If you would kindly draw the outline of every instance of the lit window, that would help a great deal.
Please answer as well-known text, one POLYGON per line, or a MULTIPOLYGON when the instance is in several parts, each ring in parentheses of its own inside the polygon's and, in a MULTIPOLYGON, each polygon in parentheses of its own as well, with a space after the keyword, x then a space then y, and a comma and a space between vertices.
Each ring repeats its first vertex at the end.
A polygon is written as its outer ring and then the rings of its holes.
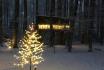
POLYGON ((50 25, 48 24, 39 24, 38 27, 40 29, 50 29, 50 25))
POLYGON ((58 30, 64 29, 64 25, 53 25, 53 29, 58 30))

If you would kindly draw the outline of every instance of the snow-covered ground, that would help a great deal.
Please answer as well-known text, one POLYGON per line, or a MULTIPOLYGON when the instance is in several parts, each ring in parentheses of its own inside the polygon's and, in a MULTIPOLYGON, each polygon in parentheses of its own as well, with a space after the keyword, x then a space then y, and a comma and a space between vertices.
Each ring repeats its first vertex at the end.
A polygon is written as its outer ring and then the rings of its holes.
MULTIPOLYGON (((53 52, 53 48, 49 48, 45 49, 44 56, 45 61, 43 62, 39 65, 37 70, 104 70, 104 52, 97 51, 95 50, 92 52, 87 52, 88 48, 86 47, 76 45, 74 46, 73 47, 73 51, 70 53, 67 52, 65 48, 66 47, 60 46, 56 46, 56 51, 55 55, 53 52)), ((29 70, 29 65, 27 65, 23 68, 25 69, 18 68, 20 67, 13 66, 14 61, 15 63, 15 57, 14 59, 13 55, 16 54, 16 50, 10 51, 7 50, 3 48, 3 50, 1 47, 0 52, 0 70, 29 70)))

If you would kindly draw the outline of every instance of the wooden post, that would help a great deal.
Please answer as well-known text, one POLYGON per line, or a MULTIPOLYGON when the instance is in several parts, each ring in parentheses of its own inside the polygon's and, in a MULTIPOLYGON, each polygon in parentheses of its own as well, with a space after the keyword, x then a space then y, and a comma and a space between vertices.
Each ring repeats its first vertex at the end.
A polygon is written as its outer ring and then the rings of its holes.
POLYGON ((37 70, 36 66, 34 69, 35 70, 37 70))
POLYGON ((31 70, 31 57, 30 59, 30 70, 31 70))

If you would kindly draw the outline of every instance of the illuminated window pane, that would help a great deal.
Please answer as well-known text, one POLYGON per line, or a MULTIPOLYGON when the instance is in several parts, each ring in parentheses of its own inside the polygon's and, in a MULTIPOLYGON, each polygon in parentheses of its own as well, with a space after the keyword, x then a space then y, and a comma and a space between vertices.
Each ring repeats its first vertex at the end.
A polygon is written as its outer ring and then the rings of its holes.
POLYGON ((50 29, 50 25, 48 24, 42 24, 37 26, 39 27, 37 28, 42 29, 50 29))

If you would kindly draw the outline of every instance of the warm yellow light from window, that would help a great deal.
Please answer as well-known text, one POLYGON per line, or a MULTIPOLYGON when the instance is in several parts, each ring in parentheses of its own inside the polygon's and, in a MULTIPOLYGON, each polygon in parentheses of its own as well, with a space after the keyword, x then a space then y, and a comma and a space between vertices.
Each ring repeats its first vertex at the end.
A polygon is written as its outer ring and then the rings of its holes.
POLYGON ((53 25, 53 29, 57 30, 64 29, 64 25, 53 25))
POLYGON ((39 27, 37 28, 42 29, 50 29, 50 25, 48 24, 42 24, 37 26, 39 27))
MULTIPOLYGON (((68 25, 63 25, 59 24, 61 25, 57 24, 53 24, 52 27, 52 29, 57 30, 69 29, 71 27, 68 25)), ((38 27, 40 29, 50 29, 50 25, 48 24, 39 24, 38 27)))
POLYGON ((66 25, 65 28, 68 29, 71 27, 68 25, 66 25))

